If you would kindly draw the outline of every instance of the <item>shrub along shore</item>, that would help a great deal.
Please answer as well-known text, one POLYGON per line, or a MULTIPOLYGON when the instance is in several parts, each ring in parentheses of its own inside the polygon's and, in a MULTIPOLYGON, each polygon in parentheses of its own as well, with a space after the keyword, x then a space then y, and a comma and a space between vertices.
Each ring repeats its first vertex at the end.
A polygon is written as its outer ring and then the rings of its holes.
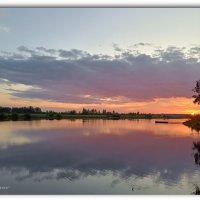
POLYGON ((189 127, 194 130, 199 131, 200 131, 200 116, 198 115, 197 115, 193 117, 189 120, 183 123, 185 125, 189 127))

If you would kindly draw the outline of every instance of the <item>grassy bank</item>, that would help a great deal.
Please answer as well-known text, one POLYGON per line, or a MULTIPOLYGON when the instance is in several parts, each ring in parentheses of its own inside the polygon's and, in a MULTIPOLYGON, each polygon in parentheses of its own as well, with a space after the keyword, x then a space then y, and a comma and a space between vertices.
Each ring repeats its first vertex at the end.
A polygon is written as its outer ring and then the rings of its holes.
POLYGON ((196 116, 191 119, 183 123, 185 125, 191 128, 192 129, 197 130, 195 131, 200 131, 200 116, 196 116))

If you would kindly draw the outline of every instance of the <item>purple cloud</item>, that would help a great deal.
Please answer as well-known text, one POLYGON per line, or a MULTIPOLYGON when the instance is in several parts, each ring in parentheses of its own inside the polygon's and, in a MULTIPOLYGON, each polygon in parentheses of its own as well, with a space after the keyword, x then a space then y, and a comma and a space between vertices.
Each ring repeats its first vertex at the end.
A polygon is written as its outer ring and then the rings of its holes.
MULTIPOLYGON (((107 102, 109 97, 119 103, 126 101, 151 101, 157 98, 184 97, 191 97, 193 88, 195 81, 199 79, 200 69, 200 64, 197 58, 193 57, 191 53, 193 49, 189 49, 190 57, 188 57, 183 48, 169 47, 166 49, 156 50, 157 55, 155 56, 140 53, 135 54, 127 50, 122 52, 118 57, 106 55, 98 55, 79 50, 65 50, 47 49, 43 47, 39 47, 33 50, 23 46, 21 46, 18 53, 11 53, 9 57, 1 55, 0 60, 0 79, 7 79, 11 82, 15 83, 19 83, 36 87, 27 91, 13 92, 13 95, 25 98, 33 98, 44 99, 61 102, 72 103, 98 103, 107 102), (29 55, 24 56, 24 52, 29 55), (21 57, 18 55, 21 51, 21 57)), ((197 49, 195 47, 195 56, 197 49)))

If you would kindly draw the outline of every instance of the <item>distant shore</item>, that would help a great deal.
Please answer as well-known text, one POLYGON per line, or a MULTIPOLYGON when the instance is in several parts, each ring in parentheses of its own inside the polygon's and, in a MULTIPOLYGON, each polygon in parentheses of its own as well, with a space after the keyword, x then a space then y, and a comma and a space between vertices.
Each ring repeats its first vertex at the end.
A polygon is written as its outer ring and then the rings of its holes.
POLYGON ((111 119, 115 120, 120 119, 179 119, 188 118, 189 116, 190 115, 168 114, 169 115, 161 114, 141 114, 137 115, 125 114, 71 114, 51 113, 2 113, 0 115, 0 121, 18 121, 37 120, 43 120, 41 119, 52 120, 71 119, 111 119))
POLYGON ((65 119, 175 119, 188 118, 191 116, 187 114, 159 114, 143 113, 137 112, 123 113, 119 113, 113 110, 112 112, 105 109, 101 110, 91 109, 87 109, 83 108, 82 111, 71 110, 62 112, 56 112, 51 110, 47 111, 42 111, 42 109, 38 107, 34 107, 31 106, 27 107, 0 107, 0 121, 14 121, 21 120, 19 121, 28 120, 39 120, 44 119, 51 120, 58 119, 56 120, 65 119))

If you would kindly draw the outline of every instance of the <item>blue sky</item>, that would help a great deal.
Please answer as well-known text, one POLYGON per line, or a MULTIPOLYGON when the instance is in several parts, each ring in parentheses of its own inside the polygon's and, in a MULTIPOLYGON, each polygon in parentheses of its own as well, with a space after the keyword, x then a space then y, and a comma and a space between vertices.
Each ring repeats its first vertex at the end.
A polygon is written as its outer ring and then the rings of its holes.
POLYGON ((120 47, 125 48, 135 43, 142 42, 154 43, 156 45, 166 46, 170 45, 185 46, 200 43, 200 30, 199 26, 200 16, 200 10, 196 8, 186 9, 168 8, 156 8, 152 9, 146 8, 128 8, 124 9, 116 8, 65 8, 59 9, 51 8, 42 8, 38 9, 30 8, 11 8, 0 8, 0 27, 6 27, 10 31, 0 31, 0 41, 1 45, 0 50, 6 50, 13 51, 19 46, 23 45, 29 47, 33 47, 44 46, 48 48, 80 49, 94 53, 98 52, 107 53, 112 53, 112 44, 116 42, 120 47))

